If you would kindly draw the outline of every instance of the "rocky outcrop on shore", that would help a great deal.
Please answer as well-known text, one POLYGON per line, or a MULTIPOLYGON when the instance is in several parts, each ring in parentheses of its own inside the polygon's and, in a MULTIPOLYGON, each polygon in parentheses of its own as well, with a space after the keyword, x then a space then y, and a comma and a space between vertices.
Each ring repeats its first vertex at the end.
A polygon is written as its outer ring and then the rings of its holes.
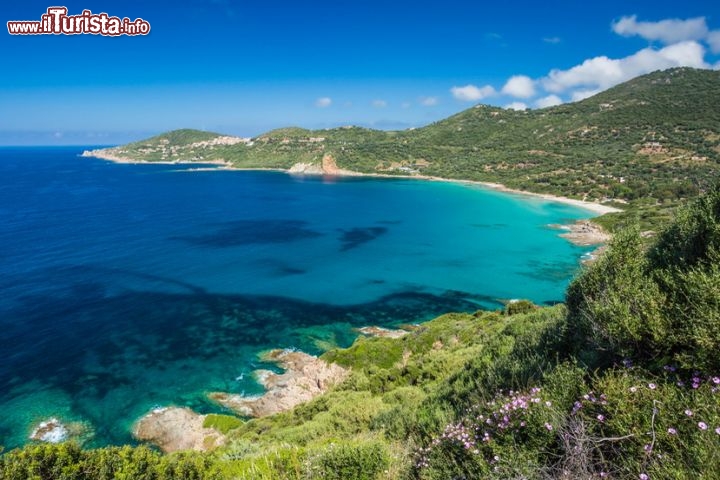
POLYGON ((190 160, 182 160, 178 159, 170 160, 162 160, 152 161, 135 159, 130 157, 131 153, 118 147, 113 147, 109 148, 92 150, 86 150, 82 152, 81 157, 86 157, 97 158, 110 161, 115 163, 132 164, 184 164, 191 164, 195 163, 204 164, 213 164, 227 167, 228 163, 224 159, 206 160, 197 158, 190 160))
POLYGON ((318 175, 354 176, 363 176, 363 174, 356 172, 339 168, 333 156, 329 154, 323 156, 320 166, 313 163, 299 162, 291 166, 287 171, 288 173, 295 174, 318 175))
POLYGON ((111 161, 118 163, 146 163, 139 161, 133 160, 121 155, 115 153, 115 149, 111 148, 106 148, 104 149, 86 150, 80 155, 83 157, 87 157, 98 158, 111 161))
POLYGON ((302 403, 306 402, 323 393, 330 387, 345 379, 349 371, 338 365, 328 363, 314 356, 299 351, 289 350, 273 350, 263 357, 264 361, 275 362, 286 371, 280 374, 267 370, 258 370, 254 373, 259 383, 266 389, 266 393, 260 396, 249 397, 240 395, 218 392, 212 393, 208 396, 218 403, 244 416, 261 417, 289 410, 302 403))
POLYGON ((298 162, 291 166, 287 171, 291 174, 318 175, 321 175, 325 173, 321 167, 312 163, 298 162))
POLYGON ((399 338, 403 337, 409 333, 411 333, 406 330, 396 330, 375 326, 365 326, 356 330, 364 335, 372 337, 391 338, 399 338))
POLYGON ((587 220, 580 220, 572 224, 557 227, 568 231, 559 235, 564 238, 576 245, 585 246, 597 245, 606 243, 610 240, 611 236, 607 233, 599 226, 587 220))
POLYGON ((606 244, 610 241, 611 235, 606 232, 599 226, 587 220, 579 220, 573 224, 563 225, 552 224, 548 227, 567 231, 559 235, 572 243, 579 246, 592 246, 599 245, 596 249, 583 257, 582 264, 588 264, 594 262, 601 255, 605 252, 607 248, 606 244))
POLYGON ((203 424, 206 416, 198 414, 187 408, 167 407, 155 409, 140 419, 134 426, 133 434, 138 440, 147 441, 155 444, 166 453, 183 450, 208 451, 224 444, 226 438, 221 433, 211 428, 205 428, 203 424))

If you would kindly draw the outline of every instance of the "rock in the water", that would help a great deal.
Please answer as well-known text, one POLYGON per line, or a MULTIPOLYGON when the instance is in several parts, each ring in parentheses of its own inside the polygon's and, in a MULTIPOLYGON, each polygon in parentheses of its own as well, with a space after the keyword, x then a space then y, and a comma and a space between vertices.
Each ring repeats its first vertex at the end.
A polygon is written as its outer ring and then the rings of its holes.
POLYGON ((40 423, 33 431, 30 436, 31 440, 53 443, 58 443, 67 440, 69 432, 67 427, 60 422, 57 418, 51 418, 40 423))
POLYGON ((577 222, 567 225, 562 225, 552 224, 548 226, 551 228, 565 230, 565 232, 559 235, 576 245, 583 246, 589 246, 607 243, 610 239, 610 235, 603 230, 600 226, 586 220, 578 220, 577 222))

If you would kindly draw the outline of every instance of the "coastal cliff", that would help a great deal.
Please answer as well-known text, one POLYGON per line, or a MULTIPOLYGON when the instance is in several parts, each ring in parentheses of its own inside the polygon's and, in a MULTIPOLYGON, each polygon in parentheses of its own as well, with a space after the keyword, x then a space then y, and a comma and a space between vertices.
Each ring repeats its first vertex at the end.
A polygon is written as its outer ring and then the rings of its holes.
MULTIPOLYGON (((261 396, 248 396, 218 392, 208 393, 210 399, 244 417, 263 417, 287 411, 320 395, 346 378, 350 372, 339 365, 327 362, 302 352, 293 350, 273 350, 261 356, 263 361, 276 363, 285 371, 279 374, 268 370, 256 370, 253 375, 266 391, 261 396)), ((201 415, 188 408, 164 407, 153 410, 139 420, 134 427, 133 434, 135 438, 155 444, 166 452, 185 450, 205 451, 214 449, 224 444, 226 439, 222 432, 207 426, 207 415, 201 415)))

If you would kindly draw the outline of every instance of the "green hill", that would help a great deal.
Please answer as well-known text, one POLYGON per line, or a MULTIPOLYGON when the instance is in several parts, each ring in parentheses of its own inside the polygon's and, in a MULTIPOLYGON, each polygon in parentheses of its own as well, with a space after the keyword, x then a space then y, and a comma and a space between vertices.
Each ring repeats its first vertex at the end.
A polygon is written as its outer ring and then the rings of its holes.
POLYGON ((216 139, 223 138, 220 134, 191 129, 180 129, 161 134, 153 137, 117 147, 86 152, 86 154, 101 155, 105 154, 110 159, 123 159, 142 162, 192 162, 204 160, 203 150, 215 147, 209 143, 216 139))
POLYGON ((637 78, 583 101, 539 110, 517 112, 479 106, 414 132, 417 142, 445 146, 449 153, 445 159, 436 159, 429 171, 434 174, 490 179, 528 190, 582 196, 597 199, 606 197, 630 200, 650 195, 659 199, 682 197, 707 187, 706 178, 717 175, 720 156, 720 72, 688 69, 674 69, 637 78))
POLYGON ((324 156, 331 155, 340 168, 361 172, 405 175, 423 174, 455 179, 490 181, 533 192, 558 194, 592 200, 636 201, 649 199, 668 202, 695 195, 720 174, 720 71, 678 68, 639 77, 582 101, 543 109, 520 112, 479 105, 422 128, 402 131, 380 131, 357 127, 346 127, 312 131, 299 128, 284 128, 265 133, 247 142, 213 146, 193 145, 218 135, 185 129, 109 150, 120 157, 151 161, 224 161, 238 167, 255 168, 288 168, 299 162, 319 165, 324 156))
POLYGON ((139 142, 135 142, 128 145, 129 148, 136 148, 151 147, 159 145, 176 146, 182 146, 196 142, 208 141, 220 136, 220 134, 190 129, 181 129, 165 133, 139 142))

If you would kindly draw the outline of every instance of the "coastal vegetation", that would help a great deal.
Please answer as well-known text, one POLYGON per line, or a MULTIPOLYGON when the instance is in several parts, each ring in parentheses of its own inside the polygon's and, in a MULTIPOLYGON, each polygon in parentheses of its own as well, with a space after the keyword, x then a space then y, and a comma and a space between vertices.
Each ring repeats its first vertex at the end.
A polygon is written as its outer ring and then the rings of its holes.
POLYGON ((293 128, 277 130, 248 140, 191 130, 177 131, 109 150, 114 157, 142 161, 224 161, 235 167, 288 169, 300 161, 318 165, 329 155, 339 168, 366 173, 421 175, 496 182, 533 192, 555 194, 621 205, 626 211, 604 215, 595 221, 616 233, 604 255, 583 269, 567 290, 565 304, 540 308, 526 301, 509 303, 503 310, 445 314, 398 337, 360 337, 347 349, 329 349, 320 358, 349 369, 347 377, 328 392, 290 410, 256 419, 241 419, 231 415, 207 415, 203 425, 227 436, 225 444, 209 451, 162 454, 144 445, 84 450, 74 443, 28 445, 0 455, 0 479, 332 479, 569 478, 694 479, 720 476, 720 266, 720 187, 716 186, 720 156, 720 73, 682 68, 643 76, 580 102, 523 113, 479 105, 428 127, 400 132, 383 132, 354 127, 315 131, 293 128))
POLYGON ((715 187, 680 210, 673 221, 646 248, 636 227, 615 235, 606 254, 581 272, 568 289, 566 304, 540 309, 526 302, 494 312, 450 313, 423 324, 400 338, 359 338, 350 348, 328 350, 322 358, 351 369, 349 376, 333 390, 291 410, 266 417, 239 422, 218 416, 207 417, 207 425, 227 432, 227 444, 207 453, 184 452, 162 455, 143 446, 82 450, 75 444, 30 445, 0 456, 0 479, 168 478, 309 479, 585 478, 713 478, 720 470, 720 363, 716 354, 720 333, 720 188, 715 187))

